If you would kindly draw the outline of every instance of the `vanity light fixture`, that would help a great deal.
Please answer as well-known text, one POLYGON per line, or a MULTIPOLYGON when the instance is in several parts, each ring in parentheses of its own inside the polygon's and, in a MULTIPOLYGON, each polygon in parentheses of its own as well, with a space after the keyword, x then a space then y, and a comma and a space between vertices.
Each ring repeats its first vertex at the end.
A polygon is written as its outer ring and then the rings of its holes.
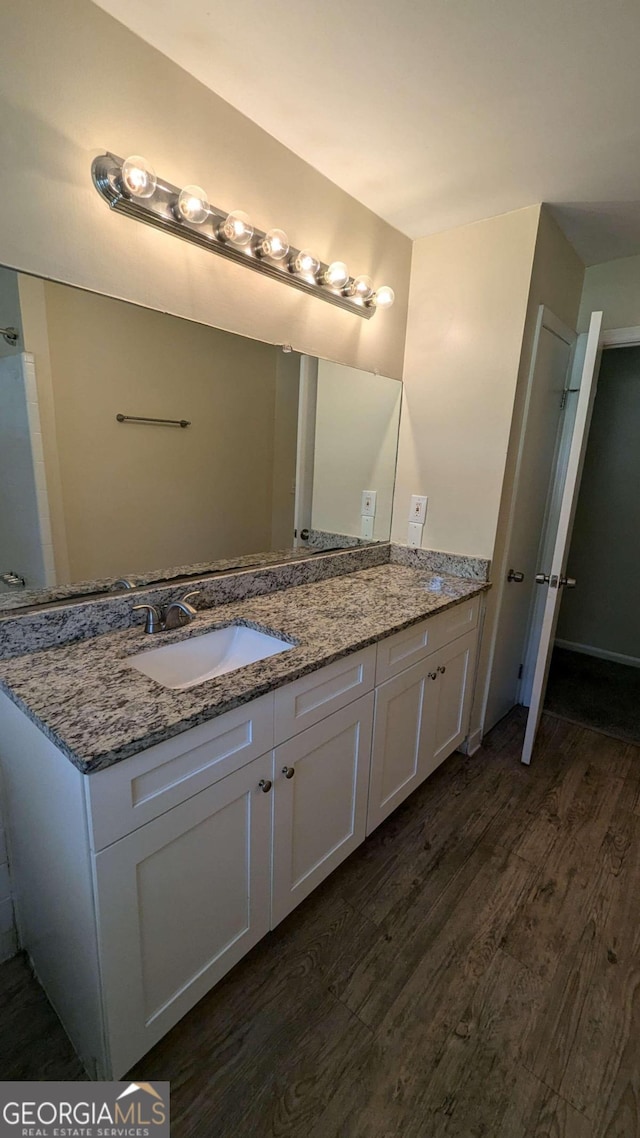
POLYGON ((240 247, 248 246, 252 239, 254 231, 249 217, 245 212, 237 210, 230 212, 217 228, 217 235, 220 240, 227 241, 240 247))
POLYGON ((375 291, 373 295, 367 303, 373 307, 388 308, 393 305, 395 298, 394 290, 389 286, 382 286, 375 291))
POLYGON ((344 262, 338 261, 334 261, 320 274, 320 278, 321 283, 340 290, 345 290, 349 281, 349 271, 347 266, 344 262))
POLYGON ((256 251, 260 257, 267 257, 275 261, 280 261, 287 257, 289 250, 289 243, 286 233, 280 229, 275 228, 268 231, 264 237, 256 244, 256 251))
POLYGON ((322 263, 310 250, 291 248, 284 230, 274 228, 264 231, 254 228, 247 214, 240 210, 228 212, 211 205, 204 190, 198 184, 178 187, 158 178, 150 164, 138 154, 125 159, 108 152, 95 158, 92 164, 92 176, 95 187, 111 209, 163 230, 208 250, 368 319, 373 316, 376 308, 389 308, 394 299, 394 291, 386 285, 375 289, 369 277, 362 275, 352 278, 344 261, 322 263))
POLYGON ((157 187, 157 180, 154 170, 146 160, 140 156, 130 156, 122 162, 121 173, 121 180, 122 188, 125 194, 138 199, 146 199, 152 197, 157 187))
POLYGON ((209 218, 209 211, 206 193, 201 187, 194 185, 188 185, 181 190, 177 199, 177 212, 178 220, 184 220, 193 224, 203 224, 209 218))
POLYGON ((371 278, 365 275, 360 275, 351 280, 345 289, 346 294, 350 296, 355 296, 364 301, 368 301, 372 296, 374 292, 374 287, 371 278))
POLYGON ((316 279, 319 272, 320 268, 320 261, 308 250, 303 250, 291 256, 289 262, 290 271, 316 279))

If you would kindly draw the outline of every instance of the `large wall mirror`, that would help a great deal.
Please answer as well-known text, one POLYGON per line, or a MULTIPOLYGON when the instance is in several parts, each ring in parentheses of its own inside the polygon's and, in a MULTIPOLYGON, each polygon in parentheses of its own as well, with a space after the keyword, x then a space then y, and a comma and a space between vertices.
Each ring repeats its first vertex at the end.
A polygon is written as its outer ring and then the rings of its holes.
POLYGON ((0 612, 56 599, 304 556, 315 551, 389 539, 401 396, 401 382, 303 356, 278 347, 85 291, 0 269, 0 329, 15 328, 18 340, 0 334, 0 612))

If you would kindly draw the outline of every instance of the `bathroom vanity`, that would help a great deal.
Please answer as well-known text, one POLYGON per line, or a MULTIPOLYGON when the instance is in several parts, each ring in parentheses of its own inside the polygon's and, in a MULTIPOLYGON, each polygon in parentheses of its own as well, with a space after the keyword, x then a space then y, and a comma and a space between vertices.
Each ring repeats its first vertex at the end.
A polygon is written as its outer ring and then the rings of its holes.
POLYGON ((254 945, 333 871, 466 738, 478 635, 486 584, 388 564, 337 578, 203 611, 190 627, 150 638, 134 628, 1 663, 0 722, 19 933, 40 979, 92 1078, 120 1078, 254 945), (178 642, 233 623, 282 637, 288 650, 184 690, 169 690, 127 662, 145 649, 178 642))

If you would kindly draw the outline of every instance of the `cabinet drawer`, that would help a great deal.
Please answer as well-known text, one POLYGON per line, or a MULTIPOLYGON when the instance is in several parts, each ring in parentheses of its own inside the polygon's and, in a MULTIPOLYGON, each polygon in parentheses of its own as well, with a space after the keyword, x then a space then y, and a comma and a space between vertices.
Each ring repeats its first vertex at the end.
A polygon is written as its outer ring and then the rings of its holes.
POLYGON ((476 596, 455 605, 379 642, 377 646, 376 671, 376 685, 386 681, 424 658, 444 645, 472 630, 477 626, 480 598, 476 596))
POLYGON ((375 672, 376 649, 374 645, 336 661, 276 691, 275 710, 275 743, 279 744, 352 702, 373 688, 375 672))
POLYGON ((86 792, 91 828, 91 845, 94 850, 99 850, 143 825, 272 749, 273 745, 273 693, 264 696, 148 749, 103 771, 86 777, 86 792))

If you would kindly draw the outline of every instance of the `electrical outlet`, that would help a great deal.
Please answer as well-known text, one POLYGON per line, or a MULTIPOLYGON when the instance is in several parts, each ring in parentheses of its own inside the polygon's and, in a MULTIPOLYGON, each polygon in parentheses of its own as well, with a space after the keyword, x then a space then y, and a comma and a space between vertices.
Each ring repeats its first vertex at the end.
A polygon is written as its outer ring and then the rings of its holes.
POLYGON ((409 522, 417 522, 424 526, 426 518, 428 499, 426 496, 412 495, 410 503, 409 522))
POLYGON ((361 516, 374 517, 376 513, 376 504, 377 492, 374 490, 365 490, 362 492, 361 505, 361 516))
POLYGON ((373 539, 374 533, 374 518, 370 515, 361 515, 361 537, 369 540, 373 539))
POLYGON ((420 548, 422 543, 423 526, 417 522, 410 522, 408 526, 408 546, 414 548, 420 548))

